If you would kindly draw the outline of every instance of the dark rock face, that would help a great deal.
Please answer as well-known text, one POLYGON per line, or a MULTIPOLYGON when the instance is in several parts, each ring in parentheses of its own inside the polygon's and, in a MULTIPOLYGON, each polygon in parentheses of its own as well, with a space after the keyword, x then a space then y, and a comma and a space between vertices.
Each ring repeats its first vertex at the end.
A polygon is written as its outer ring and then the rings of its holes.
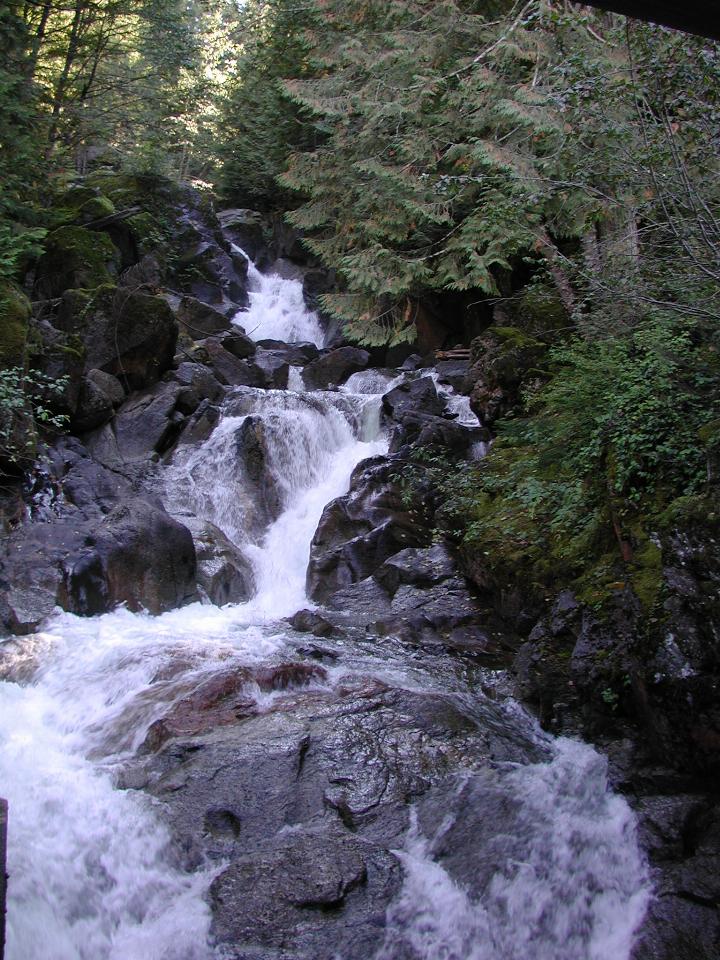
POLYGON ((213 524, 193 518, 187 518, 185 524, 191 532, 194 540, 197 560, 197 584, 213 604, 220 606, 247 601, 253 594, 255 585, 252 565, 236 546, 213 524))
POLYGON ((383 396, 383 409, 386 414, 399 422, 409 413, 439 416, 444 412, 446 406, 445 402, 438 394, 433 380, 429 377, 422 377, 398 386, 383 396))
POLYGON ((216 336, 230 329, 231 323, 227 316, 209 305, 205 304, 193 297, 186 296, 181 299, 177 312, 177 319, 183 331, 187 333, 194 339, 200 339, 210 336, 216 336))
POLYGON ((495 327, 489 329, 473 341, 471 347, 470 368, 462 391, 470 394, 471 408, 487 427, 516 408, 520 402, 521 386, 533 376, 532 371, 541 365, 546 353, 546 345, 514 327, 495 327))
POLYGON ((351 374, 366 368, 369 362, 370 356, 368 352, 354 347, 340 347, 326 353, 307 364, 303 371, 303 379, 307 388, 322 390, 334 385, 342 384, 351 374))
POLYGON ((280 956, 301 960, 362 960, 375 954, 386 938, 386 910, 399 891, 403 872, 395 853, 409 824, 408 804, 427 796, 426 820, 433 825, 434 809, 453 810, 464 822, 468 808, 456 804, 459 785, 470 777, 482 778, 490 757, 538 758, 537 749, 517 730, 507 738, 500 727, 471 717, 453 696, 392 689, 375 679, 347 676, 339 687, 324 686, 322 672, 299 673, 300 663, 279 664, 270 683, 280 691, 278 676, 288 669, 293 682, 269 709, 253 713, 245 694, 253 672, 225 671, 188 696, 182 719, 173 707, 158 738, 149 737, 143 756, 128 775, 133 782, 148 782, 150 791, 165 805, 177 840, 193 863, 203 854, 228 863, 210 888, 214 935, 231 957, 271 959, 280 956))
POLYGON ((318 358, 320 354, 319 349, 312 343, 305 343, 301 342, 289 344, 274 340, 262 340, 257 343, 258 347, 271 352, 275 355, 280 357, 290 365, 302 366, 318 358))
POLYGON ((96 428, 107 422, 112 416, 116 407, 122 403, 125 397, 125 392, 117 378, 112 375, 99 370, 89 370, 81 382, 77 406, 72 423, 73 429, 80 434, 96 428))
POLYGON ((220 400, 224 392, 222 387, 209 368, 202 364, 190 362, 183 362, 178 365, 177 369, 166 375, 166 378, 179 384, 181 388, 176 401, 176 410, 186 415, 193 414, 204 401, 216 401, 220 400))
POLYGON ((311 633, 315 636, 328 636, 333 632, 334 628, 330 622, 319 614, 310 610, 304 609, 295 613, 288 621, 291 627, 299 632, 307 632, 311 633))
POLYGON ((235 208, 219 211, 217 216, 225 236, 232 240, 238 246, 253 260, 257 260, 266 245, 264 233, 262 216, 258 212, 248 209, 235 208))
POLYGON ((367 577, 381 566, 386 559, 405 547, 420 544, 428 533, 420 530, 403 505, 399 487, 394 477, 394 466, 381 457, 365 462, 355 469, 349 494, 331 502, 325 509, 312 542, 307 579, 309 597, 321 602, 338 590, 367 577))
POLYGON ((81 337, 85 351, 85 370, 96 369, 115 375, 127 389, 140 389, 157 381, 163 373, 172 366, 178 334, 178 328, 173 312, 165 299, 145 293, 112 287, 102 287, 91 294, 71 290, 64 293, 57 321, 58 328, 81 337))
POLYGON ((117 276, 120 263, 120 254, 108 237, 79 226, 63 226, 51 232, 45 240, 45 251, 38 264, 36 286, 40 296, 50 299, 60 296, 65 290, 84 288, 90 289, 111 281, 117 276))
POLYGON ((131 464, 145 464, 154 453, 163 453, 176 437, 183 418, 175 415, 176 405, 182 389, 177 383, 159 383, 147 390, 136 393, 117 411, 114 420, 99 431, 87 438, 86 443, 96 460, 113 469, 120 469, 131 464))
POLYGON ((109 610, 124 602, 132 611, 145 609, 155 614, 174 608, 195 598, 196 557, 191 534, 187 528, 171 518, 159 507, 139 498, 114 509, 106 516, 83 554, 66 565, 67 574, 66 585, 69 609, 79 614, 91 615, 109 610))

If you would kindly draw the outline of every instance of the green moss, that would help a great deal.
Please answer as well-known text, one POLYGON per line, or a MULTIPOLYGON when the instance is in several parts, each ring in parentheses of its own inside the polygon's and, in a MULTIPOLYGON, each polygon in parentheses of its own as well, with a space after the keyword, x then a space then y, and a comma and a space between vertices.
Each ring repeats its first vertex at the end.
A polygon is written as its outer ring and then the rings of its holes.
POLYGON ((2 282, 0 286, 0 369, 15 366, 22 367, 24 363, 29 321, 31 314, 31 305, 27 298, 17 286, 9 282, 2 282))
POLYGON ((516 310, 517 321, 520 326, 535 336, 545 339, 551 339, 559 332, 568 327, 569 320, 568 315, 556 288, 549 286, 535 284, 526 288, 520 295, 516 310))
POLYGON ((696 525, 706 527, 709 523, 716 524, 720 519, 720 512, 718 508, 717 498, 701 494, 685 496, 675 499, 657 518, 656 523, 659 530, 664 531, 671 531, 675 529, 696 525))
POLYGON ((545 349, 545 345, 519 328, 511 326, 494 326, 487 329, 486 333, 494 336, 502 345, 505 350, 527 349, 538 350, 542 353, 545 349))
POLYGON ((698 438, 706 449, 712 449, 720 446, 720 419, 715 419, 705 424, 697 431, 698 438))
POLYGON ((633 562, 630 567, 630 580, 633 590, 640 601, 644 611, 648 615, 652 612, 661 594, 663 579, 662 552, 659 546, 650 539, 646 539, 635 551, 633 562))
POLYGON ((110 281, 117 272, 119 261, 119 253, 107 235, 91 231, 79 226, 63 226, 50 233, 46 240, 46 250, 38 265, 38 275, 45 293, 48 297, 57 296, 65 290, 81 288, 91 289, 110 281))
POLYGON ((77 211, 77 217, 81 223, 87 223, 113 215, 116 211, 114 204, 107 197, 101 196, 95 196, 84 203, 77 211))

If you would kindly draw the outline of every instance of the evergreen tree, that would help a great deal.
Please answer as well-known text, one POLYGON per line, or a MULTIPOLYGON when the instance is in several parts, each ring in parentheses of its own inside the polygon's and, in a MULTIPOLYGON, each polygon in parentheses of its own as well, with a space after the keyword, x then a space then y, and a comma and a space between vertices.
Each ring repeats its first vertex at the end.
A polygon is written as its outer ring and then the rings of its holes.
POLYGON ((220 188, 230 202, 240 202, 265 210, 282 210, 293 203, 288 191, 280 189, 277 178, 284 171, 290 151, 310 149, 324 136, 320 125, 311 124, 308 108, 292 100, 284 88, 283 81, 302 78, 311 74, 313 69, 309 56, 311 41, 306 31, 320 22, 320 14, 312 2, 298 4, 297 0, 249 0, 245 7, 242 24, 238 32, 241 44, 222 109, 221 134, 219 149, 221 160, 220 188))

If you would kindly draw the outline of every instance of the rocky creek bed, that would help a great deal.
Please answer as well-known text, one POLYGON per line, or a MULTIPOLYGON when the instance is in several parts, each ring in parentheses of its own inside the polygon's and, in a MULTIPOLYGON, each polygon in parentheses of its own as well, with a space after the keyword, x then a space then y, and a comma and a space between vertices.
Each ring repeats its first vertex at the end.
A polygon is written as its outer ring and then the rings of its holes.
MULTIPOLYGON (((31 485, 5 494, 0 611, 7 639, 0 647, 2 734, 0 783, 12 802, 8 955, 12 958, 229 958, 233 960, 521 960, 696 960, 718 956, 718 818, 714 795, 703 778, 654 758, 635 727, 616 723, 595 729, 603 754, 577 740, 544 732, 521 702, 533 702, 554 734, 588 732, 586 720, 559 663, 542 658, 543 644, 584 641, 591 670, 600 633, 570 595, 561 595, 533 628, 503 616, 503 604, 408 505, 401 474, 416 450, 433 443, 466 458, 482 456, 490 435, 475 414, 503 392, 468 361, 375 355, 342 342, 313 310, 317 271, 280 258, 283 249, 263 247, 256 220, 239 210, 220 217, 186 196, 180 216, 184 271, 161 282, 133 230, 119 231, 91 283, 68 256, 40 265, 39 330, 52 365, 67 375, 72 432, 51 446, 31 485), (261 274, 241 247, 266 264, 261 274)), ((683 570, 696 581, 714 568, 693 571, 698 548, 687 542, 683 570)))

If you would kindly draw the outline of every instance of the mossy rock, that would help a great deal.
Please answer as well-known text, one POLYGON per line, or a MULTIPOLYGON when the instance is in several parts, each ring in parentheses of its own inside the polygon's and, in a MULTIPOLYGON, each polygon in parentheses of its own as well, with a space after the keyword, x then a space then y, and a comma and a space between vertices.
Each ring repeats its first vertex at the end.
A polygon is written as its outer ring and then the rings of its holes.
POLYGON ((515 311, 517 324, 533 336, 546 340, 552 340, 569 325, 570 319, 556 288, 548 285, 532 284, 524 289, 519 295, 515 311))
POLYGON ((517 327, 511 326, 492 326, 486 331, 486 335, 490 335, 497 339, 501 345, 504 352, 518 350, 532 350, 542 354, 546 348, 545 344, 533 337, 517 327))
POLYGON ((115 205, 107 197, 101 196, 96 196, 85 202, 77 211, 77 218, 80 223, 84 224, 113 215, 116 211, 115 205))
POLYGON ((29 321, 31 314, 31 305, 28 299, 16 285, 9 282, 0 283, 0 368, 19 367, 24 364, 29 321))
POLYGON ((45 251, 38 264, 38 287, 40 294, 51 299, 60 295, 67 289, 92 289, 111 281, 118 273, 120 258, 119 252, 107 235, 88 230, 79 226, 63 226, 51 232, 45 240, 45 251))
POLYGON ((709 450, 717 449, 720 445, 720 419, 715 419, 703 425, 697 432, 698 438, 704 447, 709 450))

